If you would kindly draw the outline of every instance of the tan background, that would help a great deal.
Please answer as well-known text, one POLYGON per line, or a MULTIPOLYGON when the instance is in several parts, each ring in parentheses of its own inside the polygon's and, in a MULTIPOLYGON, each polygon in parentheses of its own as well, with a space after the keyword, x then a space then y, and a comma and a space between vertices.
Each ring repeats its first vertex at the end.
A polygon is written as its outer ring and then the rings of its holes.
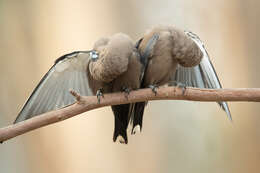
MULTIPOLYGON (((186 0, 146 0, 140 1, 136 0, 128 1, 114 0, 110 1, 70 0, 0 0, 0 128, 13 122, 28 97, 41 78, 53 63, 57 57, 75 50, 89 50, 98 38, 118 32, 128 33, 133 39, 137 40, 145 30, 157 24, 172 24, 184 29, 191 30, 199 35, 205 43, 209 53, 224 87, 228 88, 247 87, 260 87, 259 75, 260 71, 259 44, 260 35, 258 34, 260 23, 259 19, 260 15, 258 0, 219 0, 215 1, 201 0, 194 1, 186 0)), ((143 133, 139 135, 130 137, 128 146, 112 143, 113 116, 109 107, 89 112, 60 123, 39 129, 13 139, 0 146, 0 173, 37 173, 52 172, 58 173, 85 172, 111 172, 115 173, 128 172, 158 172, 229 173, 260 172, 260 128, 259 103, 230 103, 230 107, 234 120, 233 124, 228 121, 224 112, 220 110, 216 103, 207 103, 176 101, 157 101, 149 104, 145 112, 143 133)))

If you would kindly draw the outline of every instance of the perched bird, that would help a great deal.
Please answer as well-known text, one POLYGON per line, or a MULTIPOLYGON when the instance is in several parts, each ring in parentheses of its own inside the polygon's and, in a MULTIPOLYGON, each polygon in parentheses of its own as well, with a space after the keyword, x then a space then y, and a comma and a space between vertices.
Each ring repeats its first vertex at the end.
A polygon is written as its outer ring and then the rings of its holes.
MULTIPOLYGON (((113 38, 107 38, 103 38, 96 42, 93 49, 99 52, 101 57, 105 54, 103 62, 102 59, 94 64, 90 66, 90 70, 93 71, 93 76, 97 76, 96 80, 104 79, 108 79, 110 78, 103 75, 108 75, 106 71, 104 74, 102 68, 98 67, 104 63, 110 64, 110 68, 114 71, 125 66, 121 66, 126 62, 127 70, 123 73, 115 78, 109 85, 112 92, 125 91, 128 95, 131 90, 140 88, 142 76, 143 76, 144 68, 141 58, 131 39, 128 37, 120 35, 120 37, 113 38), (110 61, 111 58, 107 58, 105 56, 110 57, 114 58, 113 62, 107 63, 105 60, 110 61), (118 64, 117 65, 116 69, 114 64, 118 64), (120 61, 124 59, 124 62, 120 61)), ((113 139, 115 142, 119 136, 119 143, 128 143, 127 133, 127 129, 129 122, 130 117, 134 109, 133 104, 124 104, 118 105, 111 106, 114 114, 114 126, 115 124, 114 131, 113 139)), ((96 88, 94 91, 98 90, 96 88)))
MULTIPOLYGON (((155 93, 156 86, 167 85, 177 85, 204 88, 222 88, 219 80, 202 41, 194 33, 183 31, 171 26, 158 26, 153 28, 145 34, 143 38, 138 41, 138 49, 141 56, 148 56, 143 80, 141 86, 143 88, 151 87, 155 93), (153 45, 149 51, 147 51, 147 44, 153 45), (150 39, 152 38, 157 38, 157 39, 150 39), (150 42, 153 40, 153 43, 150 42)), ((144 110, 146 103, 144 102, 140 102, 135 104, 135 112, 133 118, 133 126, 132 133, 134 133, 142 128, 142 122, 144 110)), ((218 102, 227 115, 230 120, 232 119, 228 106, 226 102, 218 102)))
MULTIPOLYGON (((144 68, 137 50, 131 39, 125 34, 120 33, 112 36, 100 39, 95 44, 93 50, 89 51, 78 51, 67 54, 57 59, 55 63, 43 78, 34 90, 16 119, 14 123, 17 123, 25 120, 37 115, 69 105, 74 103, 74 98, 69 92, 70 88, 81 95, 88 96, 95 95, 96 92, 99 100, 102 93, 116 92, 124 90, 127 91, 139 88, 141 83, 141 78, 144 72, 144 68)), ((115 127, 113 139, 116 142, 117 137, 121 136, 120 142, 124 143, 128 143, 126 131, 130 116, 130 112, 134 110, 131 104, 126 104, 124 105, 112 106, 115 118, 115 127)))
MULTIPOLYGON (((64 55, 56 60, 55 63, 43 78, 34 90, 16 119, 14 123, 20 122, 40 114, 53 110, 61 108, 74 103, 74 98, 68 91, 73 90, 82 95, 86 96, 97 95, 99 103, 103 93, 117 92, 123 91, 129 94, 131 90, 150 87, 156 94, 156 87, 163 85, 179 85, 206 88, 221 88, 219 80, 212 64, 201 40, 194 34, 190 32, 184 32, 173 27, 169 26, 160 26, 154 28, 148 32, 134 45, 131 39, 126 35, 121 33, 108 37, 102 38, 95 43, 93 50, 87 51, 77 51, 64 55)), ((128 143, 127 133, 127 129, 130 119, 133 124, 132 134, 142 129, 142 121, 145 106, 148 102, 138 102, 129 104, 117 105, 111 106, 114 114, 114 119, 115 123, 113 139, 116 142, 118 138, 121 143, 128 143)), ((231 120, 231 115, 228 106, 226 102, 219 102, 220 106, 225 110, 231 120)))

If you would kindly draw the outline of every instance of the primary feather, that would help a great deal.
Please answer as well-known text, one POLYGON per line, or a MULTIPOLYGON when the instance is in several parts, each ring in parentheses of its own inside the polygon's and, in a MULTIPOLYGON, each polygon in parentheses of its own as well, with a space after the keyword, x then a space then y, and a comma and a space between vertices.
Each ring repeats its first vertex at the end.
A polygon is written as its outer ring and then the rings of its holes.
POLYGON ((87 78, 87 69, 90 58, 89 53, 92 51, 78 51, 63 56, 57 59, 55 63, 42 79, 29 98, 21 111, 17 117, 14 123, 19 123, 17 122, 23 121, 37 115, 53 110, 58 109, 71 104, 75 102, 74 98, 69 92, 70 88, 75 91, 84 96, 93 95, 93 93, 89 86, 87 78))
MULTIPOLYGON (((185 32, 198 46, 202 52, 203 53, 203 57, 199 65, 192 67, 189 68, 178 65, 175 75, 173 80, 180 83, 184 84, 187 86, 203 88, 208 88, 217 89, 222 88, 219 79, 213 66, 209 58, 209 56, 205 48, 203 43, 199 38, 198 36, 191 32, 185 32)), ((222 109, 226 112, 229 119, 232 120, 231 114, 229 110, 228 104, 225 102, 218 102, 222 109)))

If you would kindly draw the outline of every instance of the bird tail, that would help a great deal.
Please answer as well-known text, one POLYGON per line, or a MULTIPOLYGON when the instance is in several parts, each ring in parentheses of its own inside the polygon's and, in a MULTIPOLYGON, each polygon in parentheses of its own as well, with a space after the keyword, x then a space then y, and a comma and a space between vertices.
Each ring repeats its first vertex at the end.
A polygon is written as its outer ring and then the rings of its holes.
POLYGON ((133 124, 133 126, 131 134, 135 134, 137 131, 141 132, 142 126, 143 117, 144 111, 146 104, 146 102, 137 102, 136 104, 135 102, 134 113, 132 118, 133 124))
POLYGON ((132 110, 133 104, 123 104, 121 105, 115 105, 111 106, 112 110, 114 114, 115 125, 114 128, 113 141, 116 142, 117 140, 117 138, 119 138, 119 142, 122 143, 126 144, 128 143, 127 132, 127 128, 129 121, 130 118, 129 113, 130 115, 132 110))

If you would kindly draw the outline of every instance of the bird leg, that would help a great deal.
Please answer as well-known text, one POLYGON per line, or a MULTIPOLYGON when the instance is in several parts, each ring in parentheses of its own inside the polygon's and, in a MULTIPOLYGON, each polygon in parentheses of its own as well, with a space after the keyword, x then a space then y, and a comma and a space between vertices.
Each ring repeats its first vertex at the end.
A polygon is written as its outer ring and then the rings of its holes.
POLYGON ((157 95, 157 91, 155 91, 159 88, 158 85, 154 84, 155 85, 149 85, 148 87, 152 89, 152 91, 155 95, 156 96, 157 95))
POLYGON ((104 99, 103 90, 104 89, 98 89, 96 93, 97 99, 98 99, 98 103, 100 103, 100 98, 103 97, 104 99))
POLYGON ((127 87, 123 87, 122 90, 125 94, 126 99, 127 99, 129 94, 130 94, 131 90, 131 89, 127 87))
POLYGON ((186 85, 180 82, 174 81, 170 81, 168 85, 171 86, 176 86, 177 88, 181 88, 182 90, 182 95, 184 95, 186 90, 186 85))

